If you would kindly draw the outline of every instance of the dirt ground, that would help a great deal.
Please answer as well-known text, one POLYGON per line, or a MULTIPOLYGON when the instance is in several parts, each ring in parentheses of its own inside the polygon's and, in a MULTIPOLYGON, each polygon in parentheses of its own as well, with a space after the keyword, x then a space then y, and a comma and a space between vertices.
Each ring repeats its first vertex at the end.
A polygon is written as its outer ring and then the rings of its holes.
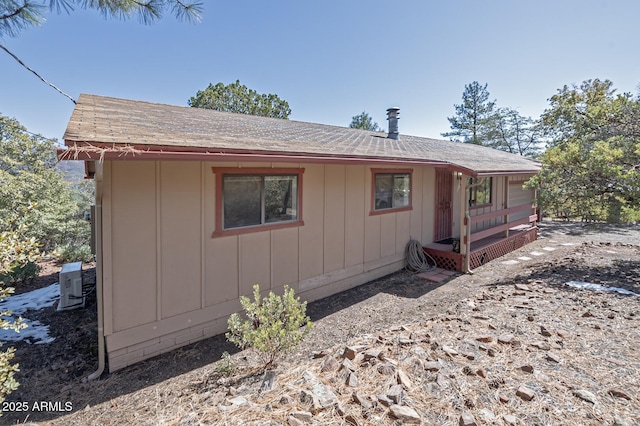
MULTIPOLYGON (((539 240, 477 269, 473 275, 459 275, 444 283, 434 284, 402 271, 308 305, 314 328, 297 352, 280 363, 272 391, 259 392, 261 373, 254 368, 252 353, 239 352, 220 335, 87 382, 86 377, 97 368, 95 297, 91 295, 84 310, 56 312, 54 307, 24 316, 49 324, 54 343, 38 345, 20 342, 15 345, 20 387, 6 399, 0 424, 39 422, 46 424, 239 424, 397 424, 410 423, 435 424, 640 425, 640 350, 640 297, 615 293, 575 289, 564 284, 572 280, 623 288, 640 294, 640 225, 617 226, 545 221, 540 227, 539 240), (328 389, 335 400, 325 408, 312 396, 319 386, 328 389), (227 375, 220 361, 223 351, 231 353, 236 372, 227 375), (354 358, 345 364, 345 346, 353 349, 354 358), (391 395, 398 383, 402 389, 402 397, 391 395)), ((48 264, 34 287, 58 281, 56 265, 48 264)), ((84 279, 96 280, 88 268, 84 279)))

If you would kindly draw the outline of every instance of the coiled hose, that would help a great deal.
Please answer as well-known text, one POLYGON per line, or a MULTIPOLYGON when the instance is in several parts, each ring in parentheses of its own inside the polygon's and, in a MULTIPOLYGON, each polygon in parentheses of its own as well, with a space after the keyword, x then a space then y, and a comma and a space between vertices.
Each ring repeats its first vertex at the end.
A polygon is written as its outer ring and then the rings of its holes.
POLYGON ((406 260, 406 264, 405 269, 409 271, 418 273, 427 271, 433 269, 437 266, 436 261, 431 256, 424 252, 422 245, 418 240, 411 239, 407 245, 405 254, 406 260))

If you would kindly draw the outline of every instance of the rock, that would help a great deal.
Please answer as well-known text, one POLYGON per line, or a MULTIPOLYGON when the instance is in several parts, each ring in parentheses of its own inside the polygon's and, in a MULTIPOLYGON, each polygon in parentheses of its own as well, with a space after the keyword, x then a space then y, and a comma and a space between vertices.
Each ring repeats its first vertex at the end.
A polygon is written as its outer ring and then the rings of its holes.
POLYGON ((474 360, 475 358, 475 354, 471 352, 465 351, 460 351, 460 354, 466 358, 470 360, 474 360))
POLYGON ((514 335, 509 333, 504 333, 506 334, 501 334, 498 338, 498 342, 504 344, 511 344, 515 337, 514 335))
POLYGON ((358 385, 358 380, 356 374, 353 372, 351 372, 348 377, 346 381, 346 385, 352 387, 357 387, 358 385))
POLYGON ((504 422, 509 425, 516 425, 517 423, 517 419, 515 416, 511 415, 504 415, 503 418, 504 422))
POLYGON ((321 365, 320 371, 323 372, 327 372, 334 371, 338 369, 339 365, 336 359, 332 356, 328 356, 326 357, 325 357, 321 365))
POLYGON ((354 348, 350 347, 345 347, 345 348, 343 352, 343 357, 348 359, 351 360, 355 359, 356 355, 356 351, 354 348))
POLYGON ((424 367, 425 370, 432 371, 439 371, 441 368, 441 364, 437 361, 427 361, 429 362, 425 362, 424 367))
POLYGON ((475 337, 475 340, 486 343, 491 342, 493 341, 493 337, 490 335, 480 335, 475 337))
POLYGON ((614 415, 614 421, 613 426, 631 426, 631 423, 627 420, 616 415, 615 417, 614 415))
POLYGON ((314 385, 312 389, 313 394, 317 397, 317 404, 319 409, 324 409, 338 404, 338 399, 331 389, 321 383, 317 383, 319 384, 314 385))
POLYGON ((448 383, 444 376, 444 375, 439 373, 436 378, 436 383, 442 388, 446 388, 448 385, 448 383))
POLYGON ((288 417, 287 418, 287 424, 290 426, 303 426, 304 423, 295 417, 290 416, 288 417))
POLYGON ((312 422, 313 418, 313 414, 307 411, 294 411, 290 413, 290 416, 294 418, 303 422, 310 423, 312 422))
POLYGON ((326 357, 328 354, 329 353, 325 350, 321 350, 323 351, 313 351, 312 354, 312 358, 315 359, 326 357))
POLYGON ((546 355, 546 359, 553 362, 558 363, 560 363, 561 359, 560 356, 552 352, 548 352, 546 355))
POLYGON ((540 334, 543 336, 548 337, 552 336, 552 333, 547 330, 544 326, 540 326, 540 334))
POLYGON ((404 371, 399 369, 397 372, 397 382, 410 392, 411 388, 412 390, 413 384, 409 377, 404 371))
POLYGON ((369 409, 372 408, 372 403, 365 397, 359 393, 355 391, 352 395, 352 400, 361 406, 365 409, 369 409))
POLYGON ((521 385, 518 389, 516 393, 517 396, 526 401, 530 401, 534 398, 535 394, 534 394, 533 390, 530 389, 523 385, 521 385))
POLYGON ((393 364, 387 363, 377 364, 377 370, 380 374, 387 375, 391 375, 395 374, 396 370, 396 368, 393 364))
POLYGON ((377 349, 369 349, 364 352, 364 359, 365 361, 369 360, 373 358, 379 358, 382 352, 381 350, 377 349))
POLYGON ((629 400, 633 399, 632 398, 628 393, 621 389, 617 388, 613 388, 608 391, 609 394, 615 397, 622 398, 629 400))
POLYGON ((596 404, 597 402, 596 396, 591 392, 586 390, 574 390, 573 392, 574 396, 575 396, 585 401, 592 403, 592 404, 596 404))
POLYGON ((515 289, 521 291, 531 291, 529 287, 525 284, 515 284, 515 289))
POLYGON ((340 365, 340 369, 348 370, 349 371, 353 372, 357 370, 356 366, 352 363, 349 359, 345 358, 340 365))
POLYGON ((474 373, 479 376, 483 378, 486 378, 487 376, 487 374, 485 370, 481 368, 480 368, 474 373))
POLYGON ((377 396, 378 401, 383 405, 388 407, 392 405, 393 405, 393 401, 385 395, 381 394, 377 396))
POLYGON ((262 381, 260 391, 263 392, 269 391, 273 389, 274 384, 276 375, 276 372, 272 370, 268 370, 263 373, 262 381))
POLYGON ((557 331, 556 329, 556 334, 560 337, 562 338, 566 338, 569 334, 569 332, 565 330, 559 329, 557 331))
POLYGON ((503 394, 500 394, 499 397, 500 402, 504 403, 508 403, 510 399, 507 395, 503 394))
POLYGON ((531 365, 526 364, 521 366, 520 369, 521 370, 528 373, 533 373, 534 371, 534 367, 531 365))
POLYGON ((442 348, 444 352, 448 354, 449 355, 453 356, 458 355, 458 352, 454 349, 448 346, 443 346, 442 348))
POLYGON ((402 405, 403 395, 404 397, 404 392, 402 386, 398 384, 394 385, 392 385, 389 389, 386 394, 387 397, 392 400, 395 404, 400 405, 402 405))
POLYGON ((241 396, 236 396, 234 397, 226 400, 228 406, 229 405, 233 405, 239 407, 240 407, 244 406, 248 404, 248 400, 245 397, 241 396))
POLYGON ((318 383, 319 383, 319 379, 312 372, 308 370, 303 371, 302 379, 302 383, 308 385, 306 386, 310 387, 318 383))
POLYGON ((477 426, 475 419, 471 413, 463 413, 460 417, 459 421, 459 425, 462 426, 477 426))
POLYGON ((541 341, 536 341, 538 342, 531 343, 530 346, 537 348, 541 350, 547 351, 551 349, 550 345, 548 343, 541 341))
POLYGON ((495 353, 496 354, 494 349, 490 348, 488 348, 487 351, 487 355, 491 357, 495 357, 495 353))
POLYGON ((294 398, 287 394, 285 394, 280 398, 279 403, 279 404, 284 405, 292 404, 295 401, 294 398))
POLYGON ((414 342, 412 339, 408 338, 404 337, 406 338, 400 338, 399 337, 398 342, 400 345, 407 346, 413 344, 414 342))
POLYGON ((344 419, 346 423, 352 426, 360 426, 360 424, 353 414, 348 414, 344 419))
POLYGON ((588 309, 586 312, 582 314, 582 317, 594 317, 594 316, 588 309))
POLYGON ((488 423, 492 424, 495 420, 495 415, 491 410, 484 408, 482 409, 480 409, 480 413, 485 421, 488 423))
POLYGON ((410 423, 421 424, 421 418, 417 412, 413 409, 409 407, 405 406, 396 405, 392 405, 390 408, 390 412, 392 416, 406 423, 410 423))

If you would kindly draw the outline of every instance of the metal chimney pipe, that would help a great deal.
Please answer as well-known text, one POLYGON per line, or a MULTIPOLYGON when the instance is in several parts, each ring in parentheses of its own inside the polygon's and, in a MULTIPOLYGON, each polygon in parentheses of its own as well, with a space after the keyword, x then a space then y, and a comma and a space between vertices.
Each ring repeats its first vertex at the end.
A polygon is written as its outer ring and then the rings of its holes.
POLYGON ((400 107, 392 107, 387 110, 387 120, 389 121, 388 128, 388 137, 395 140, 399 139, 399 132, 398 127, 399 113, 400 107))

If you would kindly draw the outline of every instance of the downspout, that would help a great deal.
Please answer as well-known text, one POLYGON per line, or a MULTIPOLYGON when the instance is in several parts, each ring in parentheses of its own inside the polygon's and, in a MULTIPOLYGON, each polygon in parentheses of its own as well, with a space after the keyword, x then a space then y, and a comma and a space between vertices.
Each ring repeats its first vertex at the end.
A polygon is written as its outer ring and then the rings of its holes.
POLYGON ((103 173, 102 161, 96 162, 95 185, 96 190, 95 223, 96 270, 96 287, 98 334, 98 369, 87 377, 88 380, 94 380, 100 378, 105 368, 105 353, 104 330, 103 305, 103 255, 102 234, 103 230, 102 223, 103 173))

